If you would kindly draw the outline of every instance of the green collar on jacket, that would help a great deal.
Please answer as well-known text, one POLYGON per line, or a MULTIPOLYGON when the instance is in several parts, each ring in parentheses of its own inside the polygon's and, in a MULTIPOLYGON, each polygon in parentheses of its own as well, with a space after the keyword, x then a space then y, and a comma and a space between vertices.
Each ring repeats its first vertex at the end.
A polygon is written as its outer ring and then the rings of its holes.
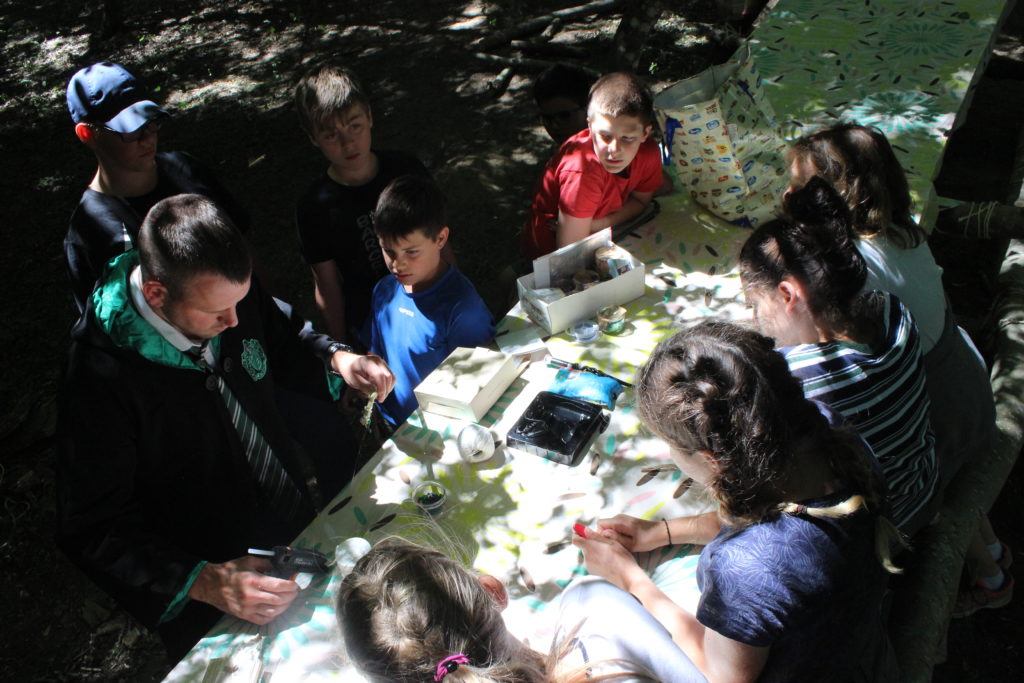
MULTIPOLYGON (((174 368, 202 370, 191 358, 176 348, 162 336, 136 311, 131 295, 130 275, 139 261, 138 251, 134 249, 119 256, 108 264, 102 272, 99 285, 92 295, 94 320, 117 347, 134 351, 149 361, 174 368)), ((212 350, 215 357, 219 357, 220 336, 211 339, 212 350)))

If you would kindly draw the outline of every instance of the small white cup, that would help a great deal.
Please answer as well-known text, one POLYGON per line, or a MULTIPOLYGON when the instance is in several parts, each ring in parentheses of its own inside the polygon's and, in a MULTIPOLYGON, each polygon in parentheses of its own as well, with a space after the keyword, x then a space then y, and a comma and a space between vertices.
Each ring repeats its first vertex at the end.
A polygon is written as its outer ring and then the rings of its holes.
POLYGON ((468 463, 478 463, 488 460, 493 456, 495 449, 495 437, 487 428, 475 423, 468 423, 460 432, 457 438, 457 446, 461 457, 468 463))

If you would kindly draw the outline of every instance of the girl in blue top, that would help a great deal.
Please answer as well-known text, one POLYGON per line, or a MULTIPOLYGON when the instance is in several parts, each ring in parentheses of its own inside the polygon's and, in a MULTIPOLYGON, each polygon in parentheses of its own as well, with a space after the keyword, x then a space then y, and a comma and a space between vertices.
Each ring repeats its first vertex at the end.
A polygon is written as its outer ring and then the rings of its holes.
POLYGON ((672 634, 676 642, 710 681, 889 680, 894 670, 881 617, 881 604, 889 563, 888 542, 896 533, 880 514, 886 496, 857 435, 833 428, 817 405, 806 397, 771 340, 748 327, 708 320, 663 341, 637 376, 637 405, 644 424, 669 445, 671 457, 685 474, 704 486, 718 503, 722 529, 701 554, 697 571, 701 597, 695 617, 680 608, 655 586, 630 553, 635 540, 613 525, 602 525, 573 540, 584 552, 587 568, 634 595, 672 634))

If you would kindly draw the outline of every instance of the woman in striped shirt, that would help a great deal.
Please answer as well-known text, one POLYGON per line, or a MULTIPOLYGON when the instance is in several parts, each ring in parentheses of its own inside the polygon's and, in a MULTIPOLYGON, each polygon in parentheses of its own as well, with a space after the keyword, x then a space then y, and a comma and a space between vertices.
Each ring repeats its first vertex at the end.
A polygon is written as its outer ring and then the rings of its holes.
POLYGON ((904 534, 913 534, 931 519, 938 474, 918 330, 908 309, 892 293, 862 292, 867 268, 855 245, 845 201, 821 178, 813 178, 802 188, 786 196, 786 217, 766 224, 753 233, 741 250, 740 269, 747 301, 754 310, 755 321, 764 333, 774 338, 795 376, 802 382, 806 396, 830 406, 856 428, 871 447, 886 476, 893 519, 904 534))

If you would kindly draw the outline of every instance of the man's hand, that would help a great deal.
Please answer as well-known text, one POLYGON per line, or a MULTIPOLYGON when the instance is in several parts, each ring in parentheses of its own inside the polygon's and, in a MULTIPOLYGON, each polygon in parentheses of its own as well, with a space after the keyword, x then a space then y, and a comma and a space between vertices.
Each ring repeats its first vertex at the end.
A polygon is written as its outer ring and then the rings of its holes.
POLYGON ((585 565, 589 573, 600 576, 627 592, 632 592, 632 586, 637 582, 649 581, 631 553, 619 543, 602 535, 594 529, 582 528, 582 534, 574 534, 572 541, 583 552, 585 565))
POLYGON ((598 520, 596 524, 598 533, 603 536, 618 543, 631 552, 643 552, 667 545, 668 541, 663 522, 646 520, 623 514, 619 514, 612 518, 598 520))
POLYGON ((272 570, 272 563, 264 558, 247 556, 219 564, 210 563, 204 566, 190 588, 189 597, 212 605, 223 612, 259 625, 267 624, 287 609, 296 597, 299 589, 295 582, 259 573, 272 570))
POLYGON ((378 402, 383 402, 392 390, 395 383, 394 376, 383 359, 373 354, 362 355, 338 350, 331 358, 331 366, 344 380, 348 386, 366 395, 376 390, 378 402))

